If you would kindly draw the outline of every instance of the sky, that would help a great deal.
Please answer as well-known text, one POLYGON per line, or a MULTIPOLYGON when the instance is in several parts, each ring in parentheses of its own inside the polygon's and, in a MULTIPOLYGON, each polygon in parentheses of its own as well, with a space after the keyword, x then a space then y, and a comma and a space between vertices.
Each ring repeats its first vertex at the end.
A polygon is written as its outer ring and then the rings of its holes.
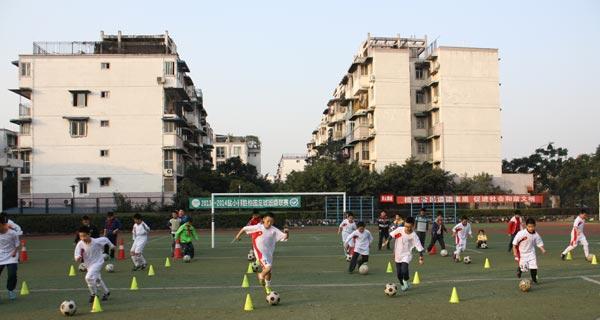
POLYGON ((17 68, 9 63, 20 55, 31 53, 33 41, 97 41, 101 30, 108 34, 162 34, 167 29, 178 46, 179 55, 188 63, 194 83, 203 90, 208 119, 216 133, 240 135, 258 135, 262 142, 262 173, 274 174, 281 153, 304 153, 313 129, 318 125, 322 111, 367 33, 377 36, 427 36, 442 45, 499 48, 502 124, 502 157, 508 159, 531 154, 536 148, 549 142, 568 148, 571 155, 594 152, 600 141, 600 80, 600 64, 597 55, 600 50, 600 1, 353 1, 178 1, 174 2, 158 1, 3 1, 0 5, 0 127, 18 129, 8 121, 18 116, 18 96, 6 89, 17 87, 17 68))

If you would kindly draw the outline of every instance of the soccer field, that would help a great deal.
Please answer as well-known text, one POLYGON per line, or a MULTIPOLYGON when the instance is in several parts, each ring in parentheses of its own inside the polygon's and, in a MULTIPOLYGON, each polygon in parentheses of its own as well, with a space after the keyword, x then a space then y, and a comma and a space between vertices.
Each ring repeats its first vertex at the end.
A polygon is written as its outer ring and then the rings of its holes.
MULTIPOLYGON (((573 261, 560 261, 560 252, 568 242, 569 225, 563 224, 540 224, 538 228, 548 251, 547 255, 538 254, 540 284, 527 293, 519 292, 515 261, 507 252, 507 237, 504 233, 505 225, 474 225, 473 232, 485 227, 490 239, 490 249, 475 249, 474 241, 469 242, 466 254, 472 258, 473 264, 453 263, 450 257, 426 256, 425 265, 419 266, 415 258, 410 266, 411 278, 417 270, 422 282, 406 292, 390 298, 383 294, 385 283, 397 281, 395 274, 386 273, 387 262, 392 261, 391 251, 377 251, 375 242, 371 247, 368 275, 348 274, 339 239, 333 228, 290 229, 290 241, 277 244, 272 288, 281 295, 281 305, 269 307, 254 275, 249 275, 251 288, 240 288, 248 263, 246 257, 250 244, 247 237, 239 243, 230 244, 235 231, 218 231, 216 249, 210 249, 209 231, 201 230, 201 239, 196 245, 196 259, 190 264, 174 261, 171 268, 164 268, 165 259, 170 253, 170 236, 165 233, 153 232, 144 255, 157 271, 155 277, 149 277, 145 271, 131 272, 131 260, 116 261, 116 273, 103 273, 104 280, 112 290, 111 299, 101 304, 105 312, 92 314, 82 272, 70 278, 67 270, 74 264, 72 236, 40 237, 26 237, 29 261, 19 266, 19 290, 23 281, 27 281, 31 294, 8 302, 5 289, 0 290, 0 314, 2 319, 47 319, 60 318, 58 307, 63 300, 75 300, 78 306, 77 317, 101 319, 315 319, 423 319, 428 318, 443 319, 595 319, 600 317, 600 265, 592 265, 584 260, 581 246, 574 250, 573 261), (250 312, 243 311, 245 295, 251 293, 255 310, 250 312), (458 289, 460 304, 448 303, 453 286, 458 289), (137 277, 139 291, 129 291, 133 274, 137 277), (485 257, 490 259, 491 269, 483 269, 485 257)), ((599 225, 589 224, 586 229, 592 253, 600 255, 599 225)), ((127 251, 131 242, 129 235, 125 235, 127 251)), ((2 273, 0 286, 4 288, 6 276, 2 273)), ((371 225, 370 229, 376 239, 376 228, 371 225)), ((446 236, 446 242, 451 243, 451 236, 446 236)))

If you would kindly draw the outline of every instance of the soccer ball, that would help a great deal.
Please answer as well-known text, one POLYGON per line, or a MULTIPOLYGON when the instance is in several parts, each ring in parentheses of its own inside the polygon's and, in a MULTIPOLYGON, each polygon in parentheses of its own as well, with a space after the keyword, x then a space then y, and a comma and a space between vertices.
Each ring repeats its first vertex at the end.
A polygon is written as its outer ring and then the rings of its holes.
POLYGON ((349 262, 351 261, 352 257, 351 255, 346 255, 346 261, 349 262))
POLYGON ((486 243, 482 243, 481 246, 482 249, 486 249, 487 248, 487 244, 486 243))
POLYGON ((588 262, 592 262, 594 257, 596 256, 592 254, 591 254, 587 256, 586 259, 588 262))
POLYGON ((440 252, 440 255, 444 257, 448 256, 448 251, 446 249, 442 249, 440 252))
POLYGON ((251 265, 253 272, 257 273, 259 271, 260 265, 257 261, 253 261, 251 265))
POLYGON ((111 257, 107 254, 103 254, 103 258, 105 262, 106 261, 111 257))
POLYGON ((255 259, 255 255, 253 250, 250 250, 247 256, 248 261, 254 261, 255 259))
POLYGON ((87 266, 83 263, 81 263, 80 265, 79 263, 78 270, 81 272, 86 272, 87 270, 87 266))
POLYGON ((366 275, 368 273, 369 269, 367 264, 365 263, 366 264, 362 264, 359 268, 359 273, 363 275, 366 275))
POLYGON ((528 292, 530 290, 531 286, 531 281, 526 279, 524 279, 519 282, 519 289, 523 292, 528 292))
POLYGON ((189 263, 191 261, 191 257, 190 255, 186 255, 183 257, 183 261, 187 263, 189 263))
POLYGON ((470 256, 466 256, 463 258, 463 262, 466 264, 470 264, 472 262, 470 256))
POLYGON ((74 301, 70 300, 66 301, 63 301, 60 306, 59 309, 60 313, 65 316, 72 316, 76 313, 77 309, 77 307, 74 301))
POLYGON ((392 283, 387 283, 389 284, 386 284, 384 292, 387 296, 391 297, 395 295, 396 295, 398 289, 396 284, 392 283))
POLYGON ((112 264, 108 264, 105 266, 105 270, 109 273, 113 273, 115 270, 115 266, 112 264))
POLYGON ((275 305, 279 304, 280 300, 280 297, 278 293, 274 291, 271 291, 266 297, 266 301, 271 305, 275 305))

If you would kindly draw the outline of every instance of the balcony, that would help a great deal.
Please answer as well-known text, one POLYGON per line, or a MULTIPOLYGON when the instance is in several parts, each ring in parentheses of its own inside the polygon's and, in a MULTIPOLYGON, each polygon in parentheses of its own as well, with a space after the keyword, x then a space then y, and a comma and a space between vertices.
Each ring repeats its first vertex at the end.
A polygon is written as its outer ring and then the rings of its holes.
POLYGON ((165 133, 167 134, 163 134, 163 145, 165 148, 179 150, 183 149, 184 145, 183 142, 183 138, 179 135, 172 133, 165 133))
POLYGON ((342 131, 335 131, 333 135, 333 140, 337 141, 345 138, 345 137, 342 131))
POLYGON ((352 142, 356 141, 360 141, 369 139, 370 135, 369 134, 369 129, 368 125, 358 125, 354 130, 352 134, 352 142))
POLYGON ((367 92, 370 86, 370 82, 369 77, 368 75, 359 75, 357 81, 353 81, 353 86, 351 92, 351 96, 356 96, 361 93, 366 92, 367 92))
POLYGON ((443 124, 441 123, 439 123, 427 129, 427 139, 432 139, 441 136, 443 128, 443 124))

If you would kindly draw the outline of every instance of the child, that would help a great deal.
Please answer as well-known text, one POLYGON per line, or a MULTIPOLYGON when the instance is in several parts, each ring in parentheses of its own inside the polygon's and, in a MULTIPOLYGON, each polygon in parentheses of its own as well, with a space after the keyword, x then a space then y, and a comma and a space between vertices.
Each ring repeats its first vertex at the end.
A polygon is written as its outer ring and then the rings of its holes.
MULTIPOLYGON (((261 223, 261 217, 258 211, 257 210, 253 210, 252 215, 250 220, 248 221, 247 226, 253 226, 261 223)), ((253 241, 258 235, 258 233, 251 233, 250 235, 251 241, 251 246, 250 251, 253 252, 254 250, 253 245, 253 241)), ((256 259, 256 257, 254 257, 254 262, 256 259)))
POLYGON ((115 251, 114 248, 117 244, 118 233, 121 227, 120 221, 115 217, 113 212, 108 212, 104 230, 103 235, 110 240, 113 245, 111 250, 109 250, 109 246, 105 246, 104 253, 106 254, 110 254, 111 259, 114 259, 114 255, 115 251))
POLYGON ((384 246, 388 249, 390 249, 389 241, 390 225, 390 221, 385 211, 380 212, 380 216, 377 221, 378 225, 379 233, 379 239, 378 250, 382 250, 384 246))
POLYGON ((589 250, 589 245, 585 236, 584 231, 585 220, 587 217, 587 213, 585 209, 581 209, 580 213, 575 219, 571 233, 571 240, 569 244, 561 254, 561 259, 565 261, 566 254, 575 248, 579 242, 582 246, 586 259, 590 259, 589 250))
POLYGON ((17 283, 18 256, 19 246, 19 237, 16 231, 12 229, 9 224, 9 219, 5 216, 0 216, 0 275, 6 267, 8 273, 7 284, 8 296, 10 300, 15 300, 17 296, 14 290, 17 283))
POLYGON ((537 283, 537 261, 535 249, 536 246, 545 254, 544 244, 539 234, 535 231, 536 223, 533 218, 528 218, 526 221, 526 229, 519 231, 513 240, 513 251, 515 258, 519 265, 517 271, 517 277, 521 279, 522 272, 530 271, 531 278, 534 283, 537 283))
MULTIPOLYGON (((86 226, 90 228, 90 236, 93 238, 98 238, 100 235, 98 228, 94 225, 91 224, 90 216, 84 215, 81 220, 81 226, 86 226)), ((80 233, 76 232, 75 240, 74 242, 76 246, 79 241, 80 241, 79 234, 80 233)))
POLYGON ((131 258, 133 262, 134 266, 132 271, 143 270, 146 268, 146 261, 143 255, 143 251, 148 239, 148 234, 150 231, 150 229, 145 222, 144 223, 141 216, 138 212, 133 216, 134 224, 132 230, 132 237, 134 241, 131 247, 130 252, 131 258))
POLYGON ((454 262, 460 262, 460 254, 466 250, 467 236, 472 237, 471 225, 468 221, 468 219, 465 215, 461 217, 461 222, 452 229, 453 235, 455 238, 456 249, 453 255, 454 262))
POLYGON ((8 222, 9 229, 15 230, 14 231, 18 234, 16 235, 21 236, 23 233, 22 229, 20 226, 10 219, 8 217, 7 213, 3 212, 0 215, 2 217, 6 217, 8 222))
POLYGON ((179 239, 183 252, 183 256, 190 256, 190 258, 194 258, 195 253, 194 248, 192 241, 195 240, 199 240, 198 234, 192 224, 192 220, 189 216, 183 215, 181 222, 182 224, 177 231, 175 235, 175 240, 179 239))
POLYGON ((436 219, 433 223, 432 226, 431 237, 432 235, 431 241, 426 251, 431 253, 432 255, 431 251, 434 246, 436 242, 439 242, 442 250, 446 249, 445 248, 444 233, 448 232, 443 221, 443 216, 439 211, 436 219))
POLYGON ((338 228, 338 234, 342 234, 342 241, 344 252, 346 256, 352 255, 352 248, 354 244, 347 242, 348 236, 358 228, 354 220, 354 216, 352 212, 347 212, 346 218, 341 223, 338 228))
POLYGON ((486 235, 484 230, 482 229, 481 228, 478 232, 476 245, 477 243, 477 248, 482 248, 487 249, 487 235, 486 235), (486 244, 485 245, 485 246, 482 245, 486 244))
POLYGON ((168 223, 168 227, 169 227, 172 238, 172 243, 171 247, 172 249, 171 254, 173 258, 174 255, 174 251, 176 240, 176 233, 180 226, 181 221, 178 217, 178 215, 177 211, 173 211, 171 215, 171 218, 168 223))
POLYGON ((357 223, 357 229, 348 236, 346 240, 346 244, 349 245, 350 242, 354 242, 354 247, 352 257, 350 261, 348 272, 352 273, 357 265, 357 263, 359 268, 364 263, 368 262, 369 254, 369 248, 370 244, 373 240, 371 233, 365 229, 365 223, 361 221, 357 223))
POLYGON ((93 302, 98 293, 98 288, 102 288, 104 293, 102 297, 103 302, 107 300, 110 294, 110 291, 102 279, 101 272, 104 264, 103 249, 107 246, 114 251, 115 246, 108 238, 104 237, 96 238, 92 238, 90 228, 86 226, 81 226, 78 231, 80 240, 77 245, 74 252, 74 257, 77 262, 86 264, 87 270, 85 278, 90 294, 89 304, 93 302))
POLYGON ((287 241, 289 237, 289 233, 287 229, 282 232, 272 224, 275 222, 273 214, 269 212, 263 215, 262 223, 243 227, 236 235, 234 239, 235 240, 239 241, 242 233, 251 234, 258 234, 252 240, 256 258, 262 266, 262 270, 257 276, 260 284, 270 290, 272 275, 273 255, 277 241, 287 241))
POLYGON ((390 227, 390 232, 396 229, 396 228, 403 227, 404 225, 404 221, 403 217, 399 214, 396 214, 392 223, 390 227))
POLYGON ((510 239, 509 241, 508 248, 508 252, 512 252, 513 248, 513 245, 512 245, 514 238, 518 232, 524 229, 524 224, 523 226, 520 210, 516 209, 514 213, 513 217, 509 220, 507 233, 510 239))
POLYGON ((413 233, 413 227, 416 220, 412 217, 408 217, 403 228, 395 228, 390 234, 391 237, 395 238, 394 251, 394 256, 396 267, 397 276, 400 283, 401 290, 404 291, 408 290, 410 286, 409 281, 409 264, 412 259, 412 249, 415 248, 419 253, 419 264, 424 264, 423 255, 424 249, 418 237, 414 231, 413 233))

